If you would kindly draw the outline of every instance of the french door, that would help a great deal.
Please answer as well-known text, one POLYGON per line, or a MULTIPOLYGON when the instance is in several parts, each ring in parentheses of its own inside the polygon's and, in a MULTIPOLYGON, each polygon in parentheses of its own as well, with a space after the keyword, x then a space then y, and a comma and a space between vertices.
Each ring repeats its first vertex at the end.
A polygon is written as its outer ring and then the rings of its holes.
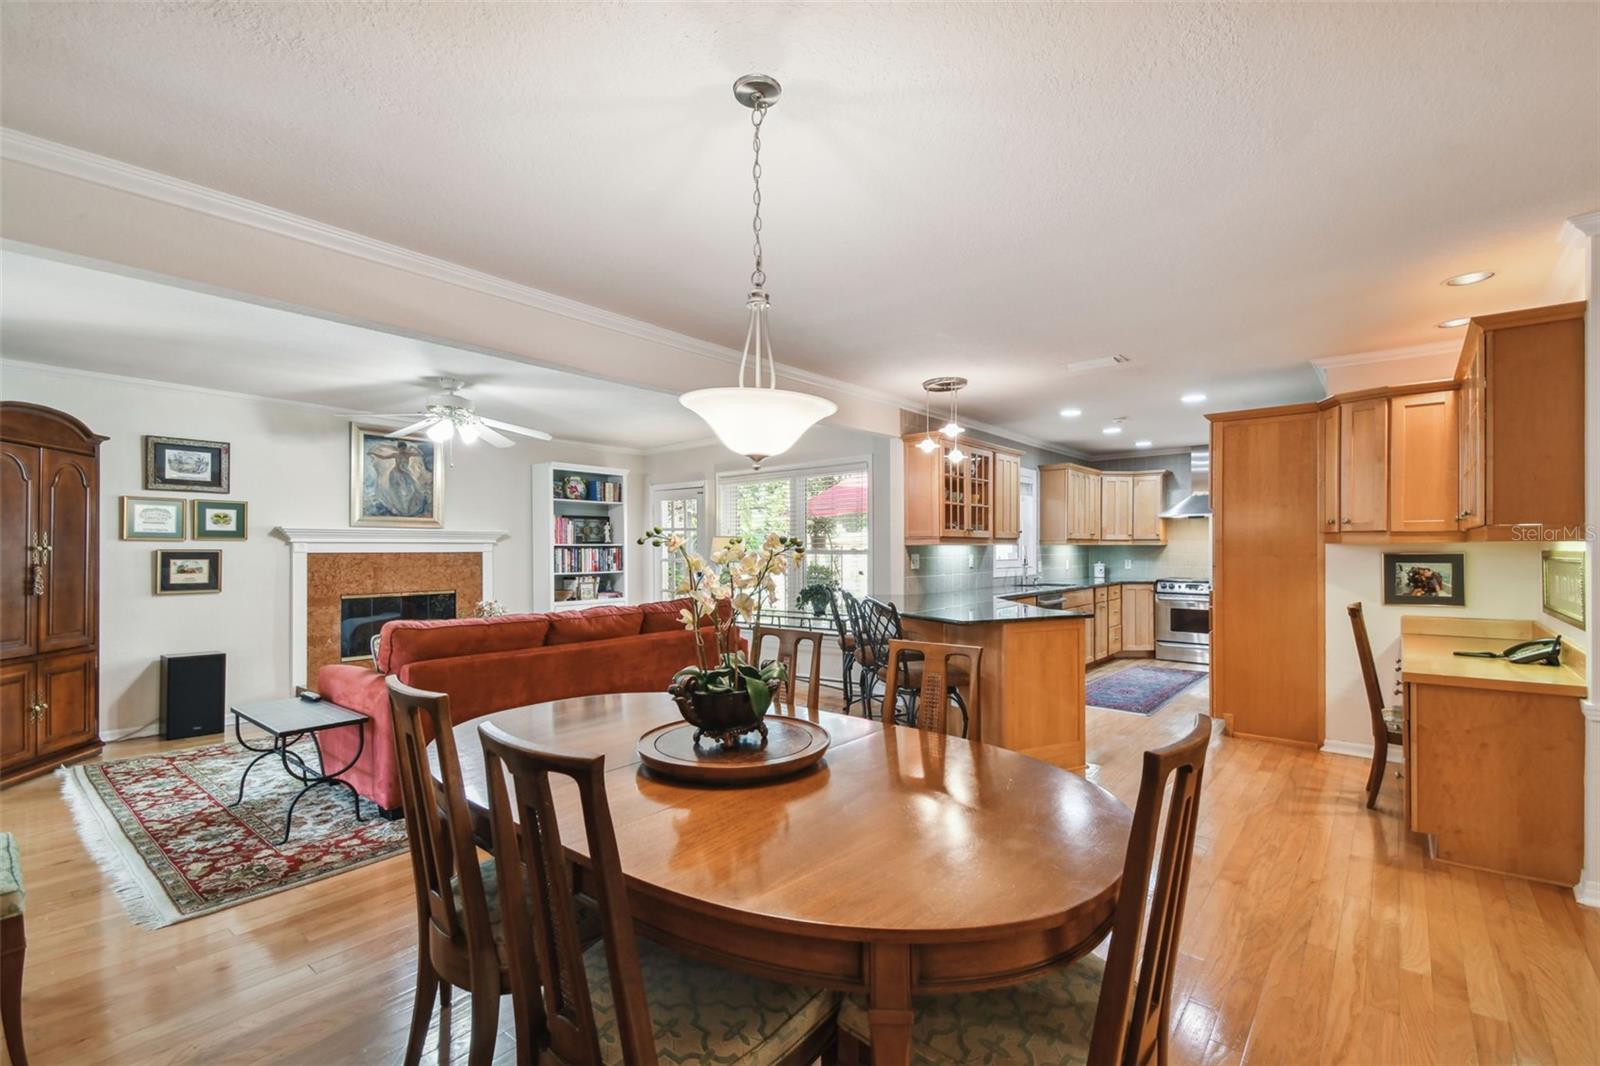
MULTIPOLYGON (((649 527, 660 526, 664 533, 681 536, 691 550, 703 554, 707 552, 707 527, 705 509, 705 482, 651 486, 649 527)), ((664 548, 652 548, 650 571, 652 587, 649 591, 652 599, 670 599, 677 597, 679 584, 688 577, 681 557, 667 552, 664 548)))

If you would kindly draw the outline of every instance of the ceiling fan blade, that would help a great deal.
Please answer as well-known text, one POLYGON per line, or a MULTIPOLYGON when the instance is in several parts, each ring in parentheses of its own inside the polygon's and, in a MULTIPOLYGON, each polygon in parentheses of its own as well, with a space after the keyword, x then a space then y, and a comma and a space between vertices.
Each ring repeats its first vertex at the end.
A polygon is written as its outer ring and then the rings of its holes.
POLYGON ((484 424, 480 423, 477 427, 478 438, 497 448, 505 448, 512 447, 515 442, 500 433, 484 424))
POLYGON ((430 416, 418 422, 390 432, 384 435, 393 438, 410 436, 434 425, 441 420, 435 416, 430 416))
POLYGON ((478 420, 482 425, 542 440, 552 440, 551 435, 546 432, 516 425, 497 420, 479 416, 478 420))

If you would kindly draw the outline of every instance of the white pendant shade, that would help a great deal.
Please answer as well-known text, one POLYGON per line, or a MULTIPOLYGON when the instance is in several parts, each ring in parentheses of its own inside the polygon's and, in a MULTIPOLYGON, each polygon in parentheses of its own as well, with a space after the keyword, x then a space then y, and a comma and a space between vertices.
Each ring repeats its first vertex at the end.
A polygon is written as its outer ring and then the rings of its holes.
POLYGON ((748 457, 759 467, 761 462, 792 447, 811 426, 838 410, 836 404, 823 398, 800 392, 764 387, 725 387, 692 391, 681 396, 680 402, 706 422, 726 447, 748 457))

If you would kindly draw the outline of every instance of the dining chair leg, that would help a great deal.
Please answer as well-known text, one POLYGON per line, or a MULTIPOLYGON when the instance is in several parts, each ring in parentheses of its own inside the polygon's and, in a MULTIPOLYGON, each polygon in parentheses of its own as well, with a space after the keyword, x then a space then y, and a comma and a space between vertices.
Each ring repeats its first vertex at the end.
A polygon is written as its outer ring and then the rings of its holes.
POLYGON ((469 1066, 491 1066, 497 1037, 501 997, 499 993, 498 980, 490 981, 477 980, 475 988, 471 992, 471 1035, 468 1060, 469 1066))
POLYGON ((1372 762, 1367 783, 1367 789, 1368 797, 1366 806, 1370 809, 1375 807, 1382 785, 1387 762, 1388 744, 1386 739, 1375 743, 1372 762))
POLYGON ((436 988, 442 995, 449 985, 440 982, 433 970, 427 954, 427 946, 423 943, 419 952, 418 972, 409 1034, 404 1059, 405 1066, 418 1066, 431 1020, 436 988))

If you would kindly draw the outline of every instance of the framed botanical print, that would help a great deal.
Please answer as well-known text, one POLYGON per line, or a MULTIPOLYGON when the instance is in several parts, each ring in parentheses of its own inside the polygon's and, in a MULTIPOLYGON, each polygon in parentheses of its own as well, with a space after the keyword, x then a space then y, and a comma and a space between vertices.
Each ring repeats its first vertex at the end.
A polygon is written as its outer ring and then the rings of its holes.
POLYGON ((351 526, 442 527, 444 472, 437 443, 424 436, 391 437, 385 429, 351 424, 351 526))
POLYGON ((227 494, 230 487, 230 445, 223 442, 146 435, 144 439, 144 489, 149 490, 227 494))
POLYGON ((120 500, 121 540, 162 540, 183 541, 186 536, 186 502, 180 499, 122 496, 120 500))
POLYGON ((214 593, 220 592, 221 574, 221 552, 216 550, 195 550, 161 549, 154 552, 155 562, 155 595, 214 593))
POLYGON ((248 503, 241 501, 231 501, 195 499, 192 503, 192 538, 197 539, 214 539, 245 540, 248 534, 248 503))
POLYGON ((1464 554, 1451 553, 1429 554, 1383 553, 1384 603, 1417 606, 1465 606, 1464 554))

